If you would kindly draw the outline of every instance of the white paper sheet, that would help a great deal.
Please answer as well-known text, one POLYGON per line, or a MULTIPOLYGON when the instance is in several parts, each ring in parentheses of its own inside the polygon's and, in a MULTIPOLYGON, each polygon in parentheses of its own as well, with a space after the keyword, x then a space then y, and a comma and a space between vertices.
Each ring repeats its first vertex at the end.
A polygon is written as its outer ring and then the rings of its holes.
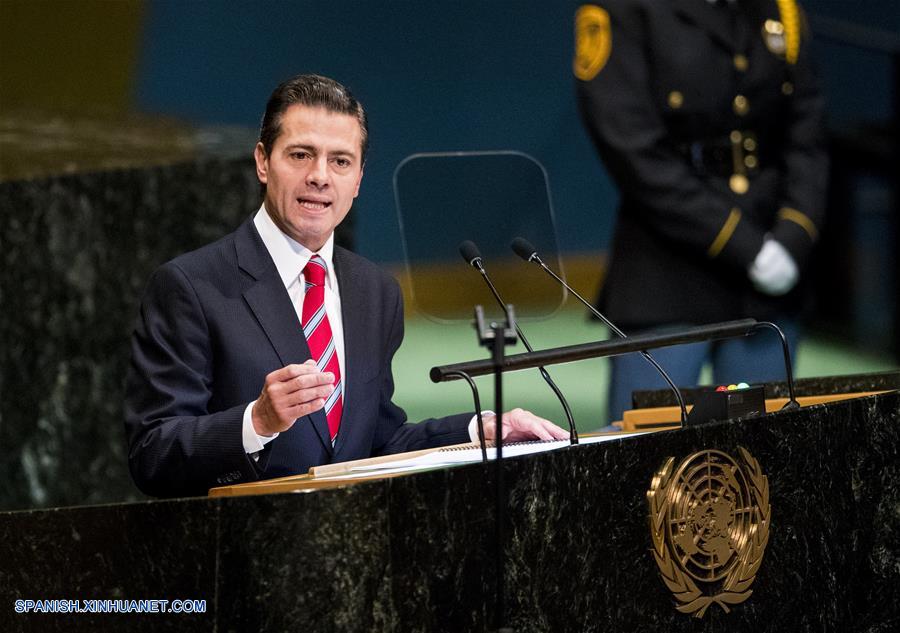
MULTIPOLYGON (((400 472, 411 470, 470 463, 476 463, 482 460, 481 448, 449 448, 435 451, 422 456, 377 464, 362 465, 351 468, 351 473, 382 472, 400 472)), ((543 441, 519 442, 503 445, 503 459, 524 455, 556 450, 570 446, 569 440, 547 440, 543 441)), ((579 446, 633 437, 644 434, 644 432, 600 435, 579 438, 579 446)), ((490 461, 496 459, 496 448, 487 448, 487 456, 490 461)))

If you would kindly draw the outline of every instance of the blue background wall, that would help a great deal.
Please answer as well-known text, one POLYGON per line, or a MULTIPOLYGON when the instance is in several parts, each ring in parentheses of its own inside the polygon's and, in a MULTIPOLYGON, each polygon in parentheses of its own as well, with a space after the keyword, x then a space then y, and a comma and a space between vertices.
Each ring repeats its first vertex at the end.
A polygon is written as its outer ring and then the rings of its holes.
MULTIPOLYGON (((135 106, 145 113, 172 115, 194 123, 256 126, 270 92, 279 81, 300 71, 331 75, 349 86, 370 110, 372 150, 356 212, 357 251, 381 262, 402 259, 391 180, 395 166, 410 153, 429 151, 516 149, 532 155, 547 167, 556 213, 560 247, 564 251, 595 251, 607 247, 614 218, 616 194, 580 124, 575 104, 571 69, 573 14, 578 2, 477 1, 444 2, 315 0, 301 2, 203 1, 162 0, 146 4, 136 81, 135 106)), ((886 117, 890 109, 890 67, 888 55, 863 52, 823 40, 816 45, 832 108, 831 119, 839 124, 886 117)), ((838 0, 808 0, 804 4, 812 16, 836 17, 900 33, 900 1, 848 3, 838 0)))
POLYGON ((568 3, 508 2, 323 2, 159 2, 148 5, 136 101, 143 111, 171 114, 201 123, 257 124, 269 93, 280 80, 298 72, 316 72, 332 76, 349 86, 369 109, 372 149, 356 211, 358 251, 377 260, 401 260, 391 180, 394 168, 404 157, 415 152, 514 148, 532 155, 547 167, 560 223, 560 242, 570 249, 599 249, 608 242, 613 190, 579 125, 571 77, 572 6, 568 3))

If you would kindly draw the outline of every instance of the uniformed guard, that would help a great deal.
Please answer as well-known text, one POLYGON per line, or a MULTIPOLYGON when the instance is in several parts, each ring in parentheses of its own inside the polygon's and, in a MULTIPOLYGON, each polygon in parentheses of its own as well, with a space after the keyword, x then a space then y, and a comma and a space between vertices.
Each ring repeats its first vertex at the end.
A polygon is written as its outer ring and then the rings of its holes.
MULTIPOLYGON (((801 10, 793 0, 604 0, 578 8, 575 19, 576 45, 574 65, 579 103, 585 125, 622 195, 609 264, 598 307, 629 334, 667 326, 685 326, 748 317, 779 322, 794 342, 804 301, 801 281, 822 224, 828 164, 823 139, 823 100, 811 65, 809 33, 801 10)), ((695 385, 704 360, 713 361, 715 383, 782 379, 784 367, 779 345, 768 337, 759 335, 722 344, 685 346, 654 352, 679 385, 695 385)), ((630 407, 631 390, 666 386, 638 356, 614 358, 610 400, 610 420, 620 419, 622 410, 630 407)))

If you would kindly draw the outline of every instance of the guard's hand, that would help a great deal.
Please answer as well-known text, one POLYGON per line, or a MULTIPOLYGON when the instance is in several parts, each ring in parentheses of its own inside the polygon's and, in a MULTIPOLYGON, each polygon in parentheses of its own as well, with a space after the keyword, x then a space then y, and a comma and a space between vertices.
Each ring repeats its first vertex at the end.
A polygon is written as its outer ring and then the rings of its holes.
MULTIPOLYGON (((511 442, 536 439, 540 440, 569 439, 569 433, 553 423, 521 408, 516 408, 502 415, 503 425, 503 440, 511 442)), ((496 438, 496 414, 487 414, 483 419, 485 439, 489 440, 496 438)))
POLYGON ((260 395, 253 407, 251 414, 254 429, 258 435, 268 436, 285 431, 291 427, 298 418, 309 414, 323 407, 328 396, 333 392, 335 376, 330 372, 320 372, 312 359, 302 364, 293 364, 274 371, 267 375, 260 395))
POLYGON ((767 236, 761 249, 748 271, 749 278, 760 292, 773 296, 779 296, 787 293, 795 286, 799 278, 799 270, 793 258, 781 243, 767 236))

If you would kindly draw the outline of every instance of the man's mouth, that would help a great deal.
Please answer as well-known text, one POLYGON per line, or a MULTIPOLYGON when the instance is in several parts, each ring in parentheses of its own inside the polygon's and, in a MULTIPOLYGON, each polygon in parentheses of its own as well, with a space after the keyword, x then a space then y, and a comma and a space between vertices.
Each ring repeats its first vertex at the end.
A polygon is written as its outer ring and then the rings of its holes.
POLYGON ((331 201, 321 201, 303 198, 298 198, 297 202, 304 208, 311 211, 322 211, 331 206, 331 201))

